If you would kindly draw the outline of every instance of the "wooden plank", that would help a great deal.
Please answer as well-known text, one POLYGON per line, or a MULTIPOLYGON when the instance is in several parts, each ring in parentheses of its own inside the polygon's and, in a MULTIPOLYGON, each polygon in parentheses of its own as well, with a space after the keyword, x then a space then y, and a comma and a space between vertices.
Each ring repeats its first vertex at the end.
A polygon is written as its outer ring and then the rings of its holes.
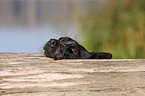
POLYGON ((5 96, 61 96, 145 96, 145 59, 113 59, 109 60, 89 59, 91 60, 85 59, 63 60, 58 60, 56 61, 50 58, 45 57, 43 54, 20 53, 0 53, 0 95, 5 96))

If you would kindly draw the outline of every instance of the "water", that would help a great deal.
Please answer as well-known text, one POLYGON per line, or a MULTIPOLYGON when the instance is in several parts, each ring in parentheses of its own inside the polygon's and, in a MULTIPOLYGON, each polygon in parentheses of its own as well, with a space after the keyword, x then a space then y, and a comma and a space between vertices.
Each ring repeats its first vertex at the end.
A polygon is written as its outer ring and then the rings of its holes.
POLYGON ((43 25, 45 26, 33 27, 29 28, 10 26, 12 27, 0 27, 0 53, 43 53, 43 47, 44 45, 49 39, 54 38, 58 39, 59 37, 64 36, 69 36, 73 38, 75 38, 75 30, 73 28, 69 28, 64 31, 59 27, 50 27, 47 25, 43 25), (66 31, 68 32, 65 32, 66 31))

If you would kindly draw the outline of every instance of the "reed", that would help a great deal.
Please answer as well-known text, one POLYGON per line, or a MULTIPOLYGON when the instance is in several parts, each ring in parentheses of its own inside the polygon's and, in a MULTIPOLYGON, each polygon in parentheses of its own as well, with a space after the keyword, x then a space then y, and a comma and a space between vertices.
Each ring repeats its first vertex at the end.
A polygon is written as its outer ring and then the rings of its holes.
POLYGON ((145 0, 108 0, 106 4, 105 2, 102 6, 99 7, 95 5, 97 4, 93 2, 92 3, 88 3, 89 7, 83 10, 87 10, 89 8, 89 11, 85 11, 87 12, 85 14, 81 14, 81 12, 77 12, 76 19, 77 23, 79 26, 79 34, 78 36, 81 43, 90 51, 104 51, 112 53, 114 57, 112 58, 145 58, 145 9, 145 0), (82 39, 85 38, 85 40, 82 39))

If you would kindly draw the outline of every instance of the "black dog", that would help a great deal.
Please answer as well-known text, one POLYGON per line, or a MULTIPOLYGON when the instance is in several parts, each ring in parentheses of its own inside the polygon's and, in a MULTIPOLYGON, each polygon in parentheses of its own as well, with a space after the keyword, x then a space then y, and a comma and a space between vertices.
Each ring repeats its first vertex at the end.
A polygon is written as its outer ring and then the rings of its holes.
POLYGON ((44 50, 44 54, 48 57, 56 59, 54 60, 67 59, 110 59, 112 58, 112 54, 103 52, 93 52, 89 53, 86 49, 77 42, 74 40, 68 37, 62 37, 60 38, 59 39, 59 40, 54 39, 50 39, 45 45, 43 48, 44 50))

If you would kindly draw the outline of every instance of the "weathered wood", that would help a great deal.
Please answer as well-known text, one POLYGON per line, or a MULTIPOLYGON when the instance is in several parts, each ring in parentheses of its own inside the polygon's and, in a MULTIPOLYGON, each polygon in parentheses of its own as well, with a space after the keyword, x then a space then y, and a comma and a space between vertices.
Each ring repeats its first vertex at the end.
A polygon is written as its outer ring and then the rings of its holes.
POLYGON ((122 59, 100 60, 61 60, 55 61, 52 59, 48 58, 41 54, 29 54, 1 53, 0 56, 0 95, 5 96, 40 96, 38 95, 45 96, 145 96, 145 59, 122 59))

